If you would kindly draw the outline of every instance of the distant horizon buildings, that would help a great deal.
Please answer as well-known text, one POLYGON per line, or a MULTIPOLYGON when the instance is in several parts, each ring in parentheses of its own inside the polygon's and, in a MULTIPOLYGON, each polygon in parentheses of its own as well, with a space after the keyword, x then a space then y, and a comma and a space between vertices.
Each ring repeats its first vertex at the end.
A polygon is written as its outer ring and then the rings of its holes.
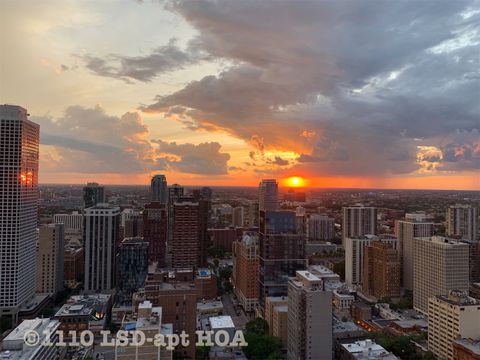
POLYGON ((158 174, 153 176, 151 180, 150 189, 150 197, 152 202, 158 202, 166 204, 168 200, 168 193, 167 180, 165 175, 158 174))
POLYGON ((263 179, 259 185, 259 211, 274 211, 278 209, 278 182, 274 179, 263 179))
POLYGON ((40 125, 28 120, 28 113, 26 109, 16 105, 0 105, 0 194, 1 198, 0 207, 0 316, 10 315, 16 324, 19 310, 33 298, 35 293, 35 278, 38 202, 39 140, 40 125))

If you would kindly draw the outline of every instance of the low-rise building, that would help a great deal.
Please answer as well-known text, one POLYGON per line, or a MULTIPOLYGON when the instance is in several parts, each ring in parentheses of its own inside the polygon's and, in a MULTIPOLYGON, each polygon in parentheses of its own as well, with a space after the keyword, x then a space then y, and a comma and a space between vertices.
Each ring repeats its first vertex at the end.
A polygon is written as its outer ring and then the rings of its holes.
POLYGON ((343 343, 341 346, 341 350, 339 356, 339 360, 373 360, 377 359, 386 360, 396 360, 400 359, 382 347, 371 340, 368 339, 366 340, 357 341, 349 343, 343 343))
POLYGON ((469 338, 467 339, 458 339, 453 342, 453 360, 480 360, 480 338, 474 339, 469 338))
MULTIPOLYGON (((166 337, 174 333, 172 324, 166 324, 162 322, 162 307, 153 307, 152 302, 146 301, 139 304, 136 314, 124 317, 121 329, 129 331, 140 331, 144 334, 146 339, 154 339, 162 335, 166 337)), ((128 346, 117 346, 115 350, 116 354, 116 359, 121 360, 151 360, 164 359, 171 360, 173 355, 172 350, 168 350, 164 347, 156 346, 153 342, 146 341, 137 345, 130 341, 128 346)))
MULTIPOLYGON (((65 358, 66 351, 66 347, 57 345, 59 338, 58 334, 56 333, 59 329, 60 323, 56 320, 35 318, 37 319, 25 320, 22 322, 5 337, 2 343, 0 354, 0 359, 5 360, 35 360, 56 359, 61 360, 65 358), (26 339, 30 339, 29 334, 34 332, 39 335, 37 344, 31 343, 27 344, 26 339), (42 346, 43 342, 49 342, 52 346, 42 346)), ((30 340, 36 340, 33 336, 30 340)))
POLYGON ((269 334, 272 335, 273 333, 273 326, 274 308, 278 306, 287 306, 288 304, 288 299, 286 296, 276 297, 272 297, 274 296, 270 297, 266 297, 265 306, 265 317, 264 317, 267 322, 269 329, 269 334))
POLYGON ((287 347, 288 331, 287 332, 288 316, 288 305, 280 305, 274 307, 273 312, 272 331, 272 335, 277 337, 281 339, 282 347, 285 348, 287 347))
POLYGON ((55 315, 54 318, 60 322, 59 330, 63 331, 66 338, 70 330, 80 332, 86 330, 92 331, 95 335, 100 333, 100 331, 105 329, 111 314, 112 302, 112 294, 92 294, 88 295, 78 295, 70 297, 66 304, 65 303, 55 315))

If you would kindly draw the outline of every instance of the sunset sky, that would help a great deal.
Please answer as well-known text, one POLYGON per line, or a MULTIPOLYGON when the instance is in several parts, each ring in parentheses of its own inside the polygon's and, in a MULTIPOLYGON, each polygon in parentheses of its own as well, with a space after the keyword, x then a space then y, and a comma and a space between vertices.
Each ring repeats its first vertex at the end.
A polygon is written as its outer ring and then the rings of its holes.
POLYGON ((40 182, 45 183, 83 183, 91 180, 106 184, 147 184, 152 173, 165 173, 169 182, 187 185, 257 185, 260 178, 306 177, 310 186, 337 187, 480 189, 480 2, 459 0, 391 1, 286 1, 180 1, 4 1, 0 4, 0 102, 26 106, 33 120, 41 125, 40 182))

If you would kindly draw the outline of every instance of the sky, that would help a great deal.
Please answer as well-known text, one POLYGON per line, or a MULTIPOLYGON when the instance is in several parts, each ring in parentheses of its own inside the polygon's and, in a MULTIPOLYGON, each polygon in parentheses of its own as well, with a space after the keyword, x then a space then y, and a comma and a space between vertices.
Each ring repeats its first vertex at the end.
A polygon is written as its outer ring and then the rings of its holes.
POLYGON ((8 0, 0 2, 0 102, 27 107, 31 120, 41 124, 40 183, 80 183, 94 181, 105 184, 147 184, 152 174, 165 173, 169 183, 188 185, 255 185, 263 178, 305 177, 313 187, 460 189, 480 189, 480 1, 455 0, 380 1, 328 0, 118 1, 58 1, 8 0))

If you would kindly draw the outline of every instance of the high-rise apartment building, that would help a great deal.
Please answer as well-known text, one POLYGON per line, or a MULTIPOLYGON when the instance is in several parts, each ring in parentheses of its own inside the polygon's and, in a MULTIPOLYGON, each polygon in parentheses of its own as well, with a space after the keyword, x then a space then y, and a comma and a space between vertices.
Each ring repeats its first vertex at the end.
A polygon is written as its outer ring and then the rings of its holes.
POLYGON ((165 176, 163 175, 154 175, 151 180, 150 194, 152 203, 153 202, 159 202, 165 204, 167 203, 168 198, 168 194, 167 181, 165 176))
MULTIPOLYGON (((183 331, 187 333, 190 339, 196 339, 196 333, 197 319, 196 315, 197 297, 197 290, 193 282, 176 279, 170 283, 164 281, 164 275, 162 274, 160 279, 156 278, 155 274, 149 274, 144 289, 133 295, 133 304, 135 308, 140 303, 146 300, 150 301, 153 305, 162 307, 163 319, 164 322, 173 324, 173 332, 179 334, 183 331)), ((188 347, 177 346, 176 352, 191 359, 195 359, 195 341, 190 341, 188 347)))
POLYGON ((84 248, 80 246, 75 246, 67 245, 64 250, 64 282, 67 287, 74 288, 81 282, 83 281, 84 267, 84 248))
POLYGON ((117 279, 116 284, 118 301, 123 304, 127 304, 131 303, 133 293, 135 292, 144 285, 148 272, 148 259, 149 243, 144 241, 143 237, 133 237, 131 238, 125 238, 120 244, 118 248, 117 262, 117 279))
POLYGON ((99 185, 100 184, 96 183, 92 182, 93 183, 87 183, 87 184, 83 189, 83 197, 84 207, 85 209, 96 205, 100 203, 104 203, 105 201, 105 194, 104 187, 99 185))
POLYGON ((173 207, 175 203, 180 197, 184 196, 185 191, 183 187, 177 184, 172 184, 168 189, 168 196, 167 217, 168 221, 167 242, 167 249, 166 262, 168 266, 172 266, 172 251, 171 246, 173 234, 173 207))
POLYGON ((287 340, 287 359, 292 360, 309 359, 313 360, 322 359, 332 359, 332 292, 324 290, 322 280, 316 276, 307 271, 296 271, 296 277, 290 279, 288 283, 288 324, 287 329, 288 333, 287 340))
POLYGON ((234 289, 234 292, 243 308, 247 312, 254 311, 258 301, 258 270, 259 262, 258 239, 258 233, 246 232, 240 241, 233 241, 233 268, 232 277, 234 289))
POLYGON ((363 279, 362 288, 363 293, 379 300, 385 298, 400 298, 400 260, 398 252, 391 244, 380 241, 374 241, 366 247, 363 279))
POLYGON ((345 239, 345 282, 349 285, 361 285, 363 281, 365 262, 365 256, 366 248, 375 240, 390 244, 395 249, 397 249, 397 237, 386 235, 377 236, 373 235, 365 235, 360 237, 348 238, 345 239))
POLYGON ((415 238, 413 242, 414 246, 414 273, 413 304, 415 309, 425 314, 428 312, 428 299, 435 296, 445 294, 452 290, 468 291, 469 287, 469 265, 468 261, 469 253, 469 248, 467 244, 443 237, 434 236, 429 238, 415 238))
POLYGON ((207 254, 207 247, 209 239, 208 228, 210 222, 211 206, 212 191, 209 187, 204 187, 199 190, 193 190, 193 197, 198 203, 198 230, 199 234, 198 247, 198 255, 197 266, 202 267, 206 266, 207 254))
POLYGON ((273 211, 277 210, 278 206, 278 182, 274 179, 265 179, 260 182, 259 187, 259 211, 273 211))
POLYGON ((172 268, 198 268, 200 241, 200 233, 199 214, 200 208, 199 203, 192 197, 181 197, 173 204, 173 234, 171 246, 172 254, 172 268))
POLYGON ((89 292, 106 291, 113 289, 115 286, 115 267, 116 247, 118 240, 120 220, 120 208, 100 203, 92 207, 85 209, 85 260, 84 289, 89 292))
POLYGON ((235 227, 244 227, 244 222, 245 224, 244 217, 244 207, 240 206, 233 208, 232 219, 232 225, 235 227))
MULTIPOLYGON (((453 342, 458 339, 476 339, 480 338, 480 301, 468 296, 468 293, 464 291, 452 290, 448 294, 434 296, 429 298, 428 307, 428 349, 439 359, 446 359, 450 360, 454 359, 453 342)), ((471 360, 475 357, 467 357, 471 360)))
POLYGON ((473 241, 477 241, 478 239, 477 229, 478 225, 478 209, 469 205, 456 204, 449 207, 447 213, 447 230, 446 232, 447 236, 456 237, 467 240, 473 241))
POLYGON ((306 268, 307 262, 305 255, 305 234, 298 232, 296 213, 292 211, 260 211, 259 248, 259 302, 262 309, 265 305, 265 298, 268 296, 283 296, 287 295, 288 287, 288 277, 294 276, 297 270, 302 270, 306 268))
POLYGON ((259 205, 258 201, 252 201, 249 203, 248 210, 248 225, 250 228, 254 227, 258 227, 259 221, 259 205))
POLYGON ((13 315, 15 321, 20 307, 33 298, 35 291, 35 252, 37 236, 36 232, 38 209, 38 176, 39 154, 39 125, 28 120, 27 110, 19 106, 7 105, 0 105, 0 199, 0 255, 0 315, 13 315))
POLYGON ((308 241, 328 241, 332 240, 335 236, 334 223, 334 219, 329 217, 325 215, 311 214, 307 219, 307 237, 308 241))
POLYGON ((167 206, 159 202, 151 202, 153 203, 146 204, 143 213, 143 233, 144 241, 149 242, 149 262, 156 262, 158 267, 161 268, 166 266, 167 243, 168 229, 167 206))
POLYGON ((433 235, 433 222, 428 222, 425 213, 407 213, 404 220, 399 220, 395 221, 395 234, 397 237, 399 242, 398 247, 401 264, 401 283, 403 288, 409 290, 413 290, 413 239, 417 237, 429 237, 433 235))
POLYGON ((39 231, 39 237, 36 262, 36 292, 38 293, 54 295, 63 290, 64 286, 64 224, 49 224, 40 226, 39 231))
POLYGON ((345 239, 357 237, 365 235, 373 235, 377 234, 377 209, 374 207, 365 207, 360 205, 349 207, 343 207, 342 232, 342 245, 345 246, 345 239))

